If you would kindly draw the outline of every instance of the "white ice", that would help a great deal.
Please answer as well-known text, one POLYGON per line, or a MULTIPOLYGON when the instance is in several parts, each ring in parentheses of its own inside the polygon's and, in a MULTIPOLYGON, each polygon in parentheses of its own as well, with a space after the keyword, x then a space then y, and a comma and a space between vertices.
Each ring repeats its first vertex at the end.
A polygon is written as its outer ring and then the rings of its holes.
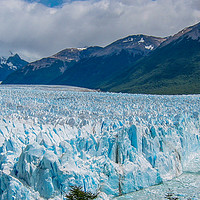
POLYGON ((200 143, 199 139, 200 129, 199 111, 200 105, 200 95, 162 96, 121 94, 94 92, 89 92, 85 88, 82 92, 72 91, 69 87, 59 86, 6 86, 0 85, 0 200, 15 199, 63 199, 64 195, 68 192, 71 185, 81 185, 86 191, 100 192, 99 199, 109 199, 115 196, 128 193, 170 180, 180 175, 185 171, 190 171, 191 166, 186 165, 199 155, 200 143))

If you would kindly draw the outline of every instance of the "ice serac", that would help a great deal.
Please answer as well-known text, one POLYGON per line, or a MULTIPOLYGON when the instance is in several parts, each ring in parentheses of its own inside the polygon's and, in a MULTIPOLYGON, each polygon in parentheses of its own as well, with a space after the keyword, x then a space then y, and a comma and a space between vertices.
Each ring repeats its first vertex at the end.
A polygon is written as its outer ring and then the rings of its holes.
POLYGON ((0 107, 1 111, 0 120, 0 199, 7 199, 58 199, 62 199, 69 190, 70 186, 75 185, 82 186, 85 191, 100 192, 98 199, 107 199, 154 185, 173 178, 180 175, 193 154, 198 155, 200 144, 199 138, 200 130, 199 108, 200 104, 200 95, 164 96, 120 94, 89 92, 78 92, 68 91, 68 87, 50 87, 0 86, 0 107))

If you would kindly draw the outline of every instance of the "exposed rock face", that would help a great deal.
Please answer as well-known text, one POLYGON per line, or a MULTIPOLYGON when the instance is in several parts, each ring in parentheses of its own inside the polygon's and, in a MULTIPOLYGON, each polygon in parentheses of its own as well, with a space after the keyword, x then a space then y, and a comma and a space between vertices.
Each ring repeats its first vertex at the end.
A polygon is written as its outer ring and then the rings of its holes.
POLYGON ((120 76, 114 77, 105 84, 100 88, 107 91, 118 92, 137 93, 156 94, 200 94, 200 65, 199 61, 200 57, 200 23, 193 26, 184 29, 178 33, 164 41, 157 49, 147 56, 144 57, 137 62, 131 64, 124 74, 120 76))
MULTIPOLYGON (((94 80, 94 71, 101 71, 104 80, 99 79, 95 77, 96 80, 100 82, 107 80, 106 74, 110 74, 111 69, 113 64, 115 69, 113 74, 116 75, 115 73, 122 73, 121 62, 117 65, 113 63, 113 56, 120 55, 122 51, 129 55, 122 57, 124 67, 135 61, 145 55, 157 48, 165 39, 151 36, 141 35, 133 35, 117 41, 105 47, 100 47, 96 46, 84 48, 71 48, 65 49, 59 52, 52 56, 33 62, 14 73, 7 78, 3 83, 8 84, 62 84, 66 85, 67 84, 77 86, 85 87, 89 87, 89 85, 84 83, 84 80, 79 84, 76 79, 80 80, 79 73, 83 74, 85 80, 87 76, 89 80, 91 76, 94 80), (67 77, 72 73, 70 69, 76 66, 76 68, 73 72, 73 76, 78 76, 71 81, 67 77), (85 62, 89 67, 85 69, 85 62), (83 72, 83 68, 86 73, 89 71, 90 73, 86 74, 83 72), (99 66, 95 63, 100 63, 100 66, 99 66), (68 74, 68 70, 70 71, 68 74)), ((97 87, 91 83, 92 89, 97 87)), ((122 58, 119 56, 120 60, 122 58)))
POLYGON ((29 63, 22 59, 21 59, 18 54, 14 54, 16 55, 11 55, 11 56, 7 58, 3 57, 0 57, 0 81, 1 81, 5 80, 8 75, 17 70, 28 64, 29 63))

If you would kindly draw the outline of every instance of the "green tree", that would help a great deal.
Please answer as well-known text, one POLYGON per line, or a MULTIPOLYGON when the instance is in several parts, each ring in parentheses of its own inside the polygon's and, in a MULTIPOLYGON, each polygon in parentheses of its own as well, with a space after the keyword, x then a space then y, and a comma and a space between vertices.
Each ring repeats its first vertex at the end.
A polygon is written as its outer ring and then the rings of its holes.
POLYGON ((98 195, 99 194, 94 194, 90 192, 87 192, 83 191, 82 187, 80 186, 71 186, 71 188, 69 192, 66 196, 66 199, 69 200, 90 200, 95 199, 98 195))

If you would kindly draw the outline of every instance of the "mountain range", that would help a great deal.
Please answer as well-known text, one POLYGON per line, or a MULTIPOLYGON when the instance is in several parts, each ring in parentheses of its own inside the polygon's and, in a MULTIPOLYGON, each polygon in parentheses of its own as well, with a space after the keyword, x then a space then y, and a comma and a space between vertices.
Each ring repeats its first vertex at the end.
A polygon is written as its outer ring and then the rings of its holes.
POLYGON ((116 41, 105 47, 96 46, 84 48, 71 48, 65 49, 52 56, 30 63, 9 75, 3 82, 3 84, 40 84, 67 85, 83 87, 95 89, 100 89, 104 91, 138 93, 163 94, 185 94, 200 93, 200 22, 198 24, 185 28, 173 36, 163 38, 144 35, 133 35, 116 41))
POLYGON ((169 38, 165 41, 154 51, 149 55, 141 59, 137 62, 129 66, 129 67, 120 77, 116 77, 111 81, 107 84, 102 85, 102 89, 117 92, 139 93, 162 94, 189 94, 200 93, 200 23, 193 26, 186 28, 173 36, 169 38))
POLYGON ((85 48, 69 48, 61 51, 54 55, 31 63, 17 71, 8 77, 3 83, 22 84, 58 84, 71 85, 83 87, 94 88, 98 88, 101 83, 105 80, 109 79, 115 75, 120 75, 121 73, 126 67, 159 46, 164 40, 163 38, 141 35, 133 35, 119 40, 103 48, 98 46, 91 47, 85 48))

